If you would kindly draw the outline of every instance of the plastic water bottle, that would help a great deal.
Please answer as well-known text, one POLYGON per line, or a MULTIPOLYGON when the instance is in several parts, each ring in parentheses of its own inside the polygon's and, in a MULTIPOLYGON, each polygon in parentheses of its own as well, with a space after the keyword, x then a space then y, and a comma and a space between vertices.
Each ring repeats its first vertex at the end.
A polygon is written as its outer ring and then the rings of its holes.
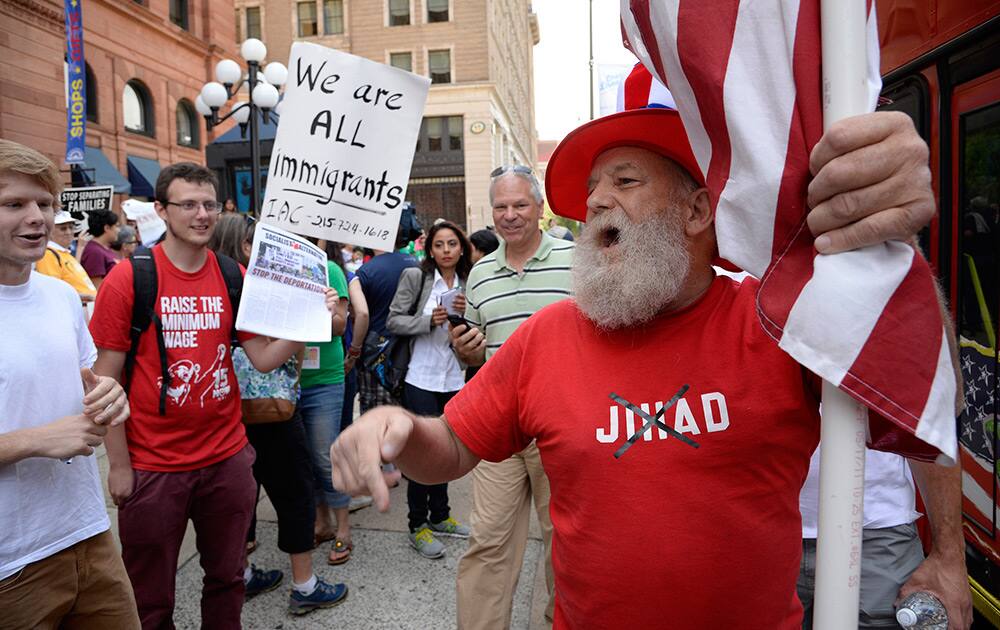
POLYGON ((946 609, 940 600, 932 594, 924 592, 915 592, 905 598, 900 604, 896 611, 896 620, 905 630, 947 630, 948 620, 946 609))

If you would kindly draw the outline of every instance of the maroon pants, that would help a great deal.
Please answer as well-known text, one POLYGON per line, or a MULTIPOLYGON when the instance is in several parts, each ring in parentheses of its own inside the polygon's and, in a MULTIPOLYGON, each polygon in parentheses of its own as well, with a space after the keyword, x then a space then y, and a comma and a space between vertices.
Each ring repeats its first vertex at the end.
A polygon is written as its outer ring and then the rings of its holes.
POLYGON ((178 556, 189 518, 193 522, 201 565, 205 573, 201 603, 202 627, 216 629, 240 628, 240 617, 244 596, 243 574, 246 536, 256 500, 256 483, 251 473, 255 451, 249 445, 227 459, 202 469, 172 473, 135 471, 135 491, 119 509, 118 518, 123 560, 133 587, 143 630, 172 629, 178 556))

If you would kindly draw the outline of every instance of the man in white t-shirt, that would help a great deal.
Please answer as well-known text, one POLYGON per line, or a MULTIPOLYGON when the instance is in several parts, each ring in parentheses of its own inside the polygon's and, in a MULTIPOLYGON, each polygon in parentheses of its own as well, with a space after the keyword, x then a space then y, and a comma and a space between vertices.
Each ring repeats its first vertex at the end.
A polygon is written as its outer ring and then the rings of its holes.
MULTIPOLYGON (((945 604, 949 617, 949 628, 968 628, 972 620, 971 599, 965 563, 961 510, 961 473, 959 467, 947 468, 906 459, 891 453, 866 450, 860 605, 858 627, 862 629, 896 627, 894 604, 911 592, 926 591, 935 595, 945 604), (925 560, 915 522, 921 515, 915 509, 914 477, 916 477, 927 510, 933 549, 925 560)), ((803 552, 797 589, 805 611, 803 630, 812 629, 812 611, 815 571, 819 489, 819 447, 811 458, 809 473, 800 494, 803 535, 803 552)))
POLYGON ((0 517, 0 626, 18 628, 56 627, 133 629, 140 627, 133 594, 110 529, 94 453, 110 425, 119 424, 129 416, 127 398, 114 379, 95 376, 89 369, 97 356, 77 294, 67 283, 32 271, 32 265, 42 257, 51 234, 57 197, 61 187, 58 168, 40 153, 16 143, 0 139, 0 329, 5 331, 0 363, 0 517))

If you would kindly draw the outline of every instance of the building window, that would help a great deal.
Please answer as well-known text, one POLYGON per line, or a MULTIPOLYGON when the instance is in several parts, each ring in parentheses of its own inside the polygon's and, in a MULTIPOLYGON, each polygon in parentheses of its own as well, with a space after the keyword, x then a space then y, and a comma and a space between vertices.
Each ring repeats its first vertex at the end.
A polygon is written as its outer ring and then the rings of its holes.
POLYGON ((401 26, 410 24, 410 7, 409 0, 388 0, 389 4, 388 8, 389 10, 389 26, 401 26))
POLYGON ((449 0, 427 0, 427 20, 429 23, 440 22, 447 22, 449 19, 449 0))
POLYGON ((297 2, 298 31, 298 37, 305 37, 316 36, 318 33, 316 10, 316 4, 312 1, 307 2, 297 2))
POLYGON ((262 39, 261 22, 261 14, 260 7, 246 7, 246 37, 251 38, 262 39))
POLYGON ((463 134, 463 118, 460 116, 452 116, 447 118, 448 124, 449 150, 462 150, 463 134))
POLYGON ((180 100, 176 109, 177 142, 179 145, 193 148, 198 148, 198 117, 192 104, 186 100, 180 100))
POLYGON ((426 125, 427 145, 427 151, 443 151, 443 146, 444 124, 445 119, 440 117, 425 118, 426 125))
POLYGON ((235 13, 235 39, 236 43, 242 43, 241 28, 241 22, 242 16, 240 10, 236 8, 235 13))
POLYGON ((418 152, 422 146, 429 152, 463 151, 463 116, 448 116, 446 117, 427 117, 423 120, 418 147, 418 152))
POLYGON ((450 50, 435 50, 429 51, 428 55, 431 83, 451 83, 450 50))
POLYGON ((126 130, 146 135, 153 136, 153 118, 152 105, 148 90, 139 82, 134 79, 126 83, 123 92, 123 102, 124 124, 126 130))
POLYGON ((85 68, 85 84, 86 106, 86 117, 88 121, 98 123, 98 110, 97 83, 90 66, 86 63, 85 68))
POLYGON ((412 52, 398 52, 396 53, 390 53, 390 65, 397 68, 412 72, 412 52))
POLYGON ((344 17, 343 0, 324 0, 323 5, 324 27, 324 33, 327 35, 340 34, 344 33, 344 17))
POLYGON ((187 0, 170 0, 169 5, 169 11, 170 21, 176 25, 188 31, 188 5, 187 0))

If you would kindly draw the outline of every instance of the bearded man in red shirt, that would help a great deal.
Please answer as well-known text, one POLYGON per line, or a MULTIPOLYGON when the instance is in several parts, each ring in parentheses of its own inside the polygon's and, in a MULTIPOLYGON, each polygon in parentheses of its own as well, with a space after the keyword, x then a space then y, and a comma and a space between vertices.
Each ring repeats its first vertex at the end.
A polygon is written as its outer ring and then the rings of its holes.
MULTIPOLYGON (((556 214, 579 215, 585 206, 587 226, 577 244, 571 299, 551 305, 529 318, 437 418, 418 418, 399 408, 381 407, 361 418, 333 446, 335 485, 348 491, 370 493, 384 510, 389 500, 379 461, 393 461, 407 477, 434 484, 464 476, 482 459, 499 462, 535 439, 550 483, 556 601, 554 627, 769 628, 787 630, 800 627, 802 615, 795 588, 800 554, 798 495, 818 440, 818 380, 783 352, 762 330, 755 314, 756 280, 737 281, 715 274, 714 210, 676 112, 663 109, 630 110, 590 122, 567 136, 550 160, 547 175, 548 198, 556 214), (651 415, 666 406, 662 427, 643 429, 644 419, 633 407, 651 415), (639 431, 642 436, 625 452, 626 441, 639 431)), ((935 213, 925 146, 904 115, 879 112, 835 124, 813 150, 809 224, 823 253, 842 251, 890 239, 909 239, 935 213), (869 216, 844 217, 843 208, 869 209, 869 216)))

